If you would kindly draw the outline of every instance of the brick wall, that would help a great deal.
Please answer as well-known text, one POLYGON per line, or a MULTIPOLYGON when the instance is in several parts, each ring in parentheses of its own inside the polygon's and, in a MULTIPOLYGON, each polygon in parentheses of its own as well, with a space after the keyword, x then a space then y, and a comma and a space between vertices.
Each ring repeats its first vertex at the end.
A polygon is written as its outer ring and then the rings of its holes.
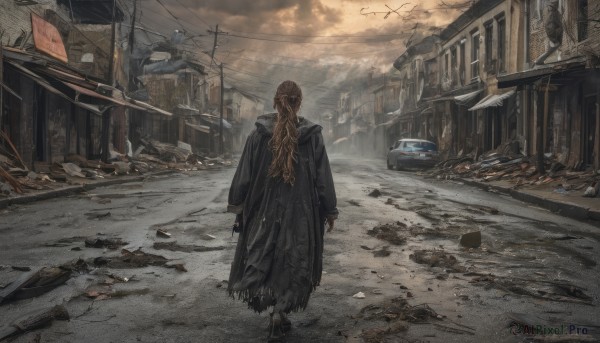
MULTIPOLYGON (((578 6, 579 0, 562 0, 562 6, 559 10, 561 14, 563 26, 563 41, 561 46, 556 52, 549 56, 546 62, 554 62, 558 60, 563 60, 578 56, 600 55, 600 26, 590 20, 600 20, 600 1, 594 0, 588 0, 588 14, 590 19, 587 23, 588 38, 580 42, 578 40, 578 19, 579 19, 578 6)), ((530 39, 529 50, 532 62, 546 51, 546 45, 547 37, 543 22, 543 6, 538 12, 537 1, 530 1, 530 39)), ((542 6, 546 0, 541 2, 542 6)))
POLYGON ((8 44, 12 45, 22 32, 23 31, 27 32, 31 31, 31 13, 32 11, 44 17, 45 10, 49 9, 61 14, 65 17, 69 16, 65 9, 58 7, 54 1, 50 2, 46 5, 16 6, 14 0, 0 0, 0 31, 4 30, 4 34, 2 38, 2 44, 8 44))

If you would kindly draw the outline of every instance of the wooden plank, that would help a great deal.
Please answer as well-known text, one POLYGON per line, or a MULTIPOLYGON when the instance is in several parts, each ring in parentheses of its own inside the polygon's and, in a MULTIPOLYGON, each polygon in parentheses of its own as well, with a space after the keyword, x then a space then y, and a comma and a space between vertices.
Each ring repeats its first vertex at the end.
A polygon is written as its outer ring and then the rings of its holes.
POLYGON ((0 138, 2 138, 11 148, 15 157, 16 157, 23 168, 23 169, 28 170, 27 166, 26 165, 18 152, 18 151, 6 133, 0 130, 0 138))
MULTIPOLYGON (((595 110, 596 110, 595 117, 596 115, 595 121, 594 136, 593 159, 593 165, 595 170, 600 169, 600 86, 596 81, 596 85, 595 110)), ((592 77, 595 77, 597 81, 600 76, 600 70, 594 70, 592 77)))
POLYGON ((23 274, 8 286, 0 291, 0 305, 4 300, 8 299, 15 293, 24 285, 28 284, 30 279, 38 272, 36 271, 32 271, 23 274))
POLYGON ((3 46, 1 40, 0 42, 0 86, 1 84, 0 91, 0 131, 2 126, 3 118, 3 88, 5 87, 4 82, 4 78, 3 73, 4 67, 3 60, 4 62, 3 55, 3 46))

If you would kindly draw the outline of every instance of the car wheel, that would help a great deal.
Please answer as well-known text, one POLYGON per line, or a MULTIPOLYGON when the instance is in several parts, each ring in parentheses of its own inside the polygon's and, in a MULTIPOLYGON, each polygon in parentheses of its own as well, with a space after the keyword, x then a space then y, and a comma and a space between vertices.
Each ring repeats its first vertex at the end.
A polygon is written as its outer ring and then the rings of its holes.
POLYGON ((389 159, 386 160, 387 167, 389 170, 393 169, 393 165, 392 165, 389 163, 389 159))
POLYGON ((398 171, 404 170, 403 169, 399 161, 397 160, 395 165, 395 169, 398 171))

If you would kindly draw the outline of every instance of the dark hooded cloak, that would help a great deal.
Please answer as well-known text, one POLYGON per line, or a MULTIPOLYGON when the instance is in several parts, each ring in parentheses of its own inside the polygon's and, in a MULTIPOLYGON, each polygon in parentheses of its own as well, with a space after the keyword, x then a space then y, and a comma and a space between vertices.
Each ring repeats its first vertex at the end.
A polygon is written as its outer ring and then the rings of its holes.
POLYGON ((306 308, 311 293, 321 282, 324 224, 326 216, 337 216, 336 197, 330 166, 324 145, 320 126, 300 117, 298 125, 298 151, 295 167, 295 181, 293 185, 284 183, 282 179, 267 176, 272 159, 272 152, 269 145, 273 130, 276 113, 258 117, 255 130, 249 135, 229 192, 229 208, 236 208, 241 214, 243 224, 230 274, 228 292, 244 301, 255 311, 260 312, 277 303, 279 308, 286 312, 295 311, 306 308))

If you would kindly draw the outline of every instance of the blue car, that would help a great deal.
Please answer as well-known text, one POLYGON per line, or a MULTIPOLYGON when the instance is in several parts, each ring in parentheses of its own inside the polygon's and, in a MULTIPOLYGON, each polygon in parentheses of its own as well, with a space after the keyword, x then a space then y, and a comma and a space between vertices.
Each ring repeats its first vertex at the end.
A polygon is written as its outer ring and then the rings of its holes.
POLYGON ((434 166, 438 163, 438 152, 436 144, 427 140, 415 139, 400 139, 391 147, 387 155, 387 165, 388 169, 393 169, 394 167, 398 170, 401 170, 405 168, 430 168, 434 166))

